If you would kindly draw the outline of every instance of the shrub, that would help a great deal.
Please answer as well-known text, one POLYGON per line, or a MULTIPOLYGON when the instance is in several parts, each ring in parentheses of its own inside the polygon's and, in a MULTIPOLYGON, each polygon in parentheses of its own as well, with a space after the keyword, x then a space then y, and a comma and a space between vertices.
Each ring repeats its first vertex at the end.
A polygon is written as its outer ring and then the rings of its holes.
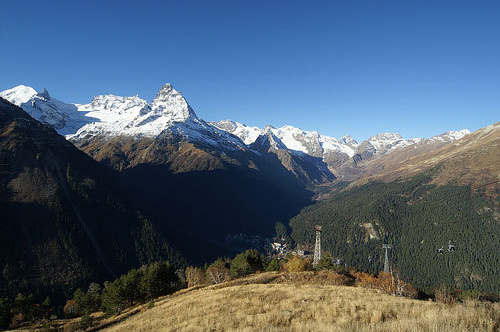
POLYGON ((272 259, 268 264, 266 268, 266 271, 270 272, 271 271, 279 271, 280 269, 280 265, 279 260, 275 258, 276 259, 272 259))
POLYGON ((98 311, 101 305, 101 286, 97 283, 91 283, 88 288, 87 294, 86 294, 88 309, 92 312, 98 311))
POLYGON ((259 251, 255 249, 249 249, 244 252, 239 254, 231 261, 230 266, 230 276, 233 278, 239 278, 264 269, 266 262, 265 257, 259 253, 259 251))
POLYGON ((147 267, 144 272, 144 276, 142 280, 146 296, 151 299, 152 298, 171 293, 172 291, 176 289, 178 280, 174 267, 167 262, 156 262, 147 267))
POLYGON ((80 323, 82 328, 87 328, 91 326, 93 321, 92 317, 88 311, 86 311, 82 316, 80 319, 80 323))
POLYGON ((418 291, 414 289, 412 285, 403 281, 395 274, 384 272, 380 272, 378 276, 378 280, 377 282, 378 288, 388 294, 409 297, 416 298, 418 294, 418 291))
POLYGON ((352 275, 348 274, 338 273, 333 271, 327 270, 325 270, 317 274, 321 276, 322 274, 325 276, 325 280, 328 284, 340 286, 340 285, 345 286, 349 286, 353 285, 354 281, 354 277, 352 275))
POLYGON ((23 320, 33 320, 35 317, 35 306, 34 295, 32 294, 28 295, 30 296, 25 296, 21 293, 20 293, 15 297, 14 302, 13 309, 15 313, 22 314, 18 317, 22 317, 23 320))
POLYGON ((323 255, 319 261, 317 266, 316 269, 319 270, 333 270, 335 266, 333 262, 333 260, 332 256, 328 253, 324 255, 323 255))
POLYGON ((71 299, 66 302, 66 303, 63 310, 65 318, 72 318, 76 317, 80 315, 80 312, 76 304, 75 300, 71 299))
POLYGON ((119 279, 112 282, 104 282, 104 288, 102 294, 102 310, 108 314, 119 314, 125 307, 125 297, 123 293, 123 289, 119 279))
POLYGON ((285 270, 289 272, 300 272, 310 270, 312 269, 312 264, 310 260, 308 259, 304 259, 296 255, 293 255, 288 261, 285 265, 285 270))
POLYGON ((82 315, 86 312, 90 310, 89 307, 88 299, 85 293, 82 289, 78 288, 74 293, 73 296, 75 313, 78 317, 82 315))
POLYGON ((362 287, 371 288, 378 288, 378 279, 374 276, 370 274, 363 272, 351 271, 351 276, 352 274, 355 278, 355 282, 362 287))
POLYGON ((133 305, 134 302, 140 302, 145 301, 146 297, 146 293, 142 283, 142 280, 144 276, 144 271, 133 269, 126 274, 120 277, 120 282, 122 286, 122 294, 129 305, 133 305))
POLYGON ((468 291, 462 291, 457 294, 458 299, 462 302, 464 302, 470 300, 479 300, 481 294, 479 291, 475 290, 470 290, 468 291))
POLYGON ((438 303, 439 302, 446 304, 452 304, 456 302, 456 298, 452 295, 451 289, 445 285, 441 285, 440 287, 436 289, 434 293, 435 299, 438 303))

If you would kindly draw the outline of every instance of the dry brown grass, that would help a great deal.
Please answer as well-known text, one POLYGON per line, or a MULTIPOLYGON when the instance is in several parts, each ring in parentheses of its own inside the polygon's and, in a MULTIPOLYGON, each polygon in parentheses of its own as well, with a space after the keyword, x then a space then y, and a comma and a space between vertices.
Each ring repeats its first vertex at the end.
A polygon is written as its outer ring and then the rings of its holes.
POLYGON ((105 331, 312 331, 498 331, 500 327, 500 304, 472 302, 452 306, 428 301, 421 301, 387 295, 377 290, 355 287, 333 285, 326 274, 302 273, 265 273, 224 284, 201 288, 188 289, 158 301, 153 308, 145 310, 110 327, 105 331))

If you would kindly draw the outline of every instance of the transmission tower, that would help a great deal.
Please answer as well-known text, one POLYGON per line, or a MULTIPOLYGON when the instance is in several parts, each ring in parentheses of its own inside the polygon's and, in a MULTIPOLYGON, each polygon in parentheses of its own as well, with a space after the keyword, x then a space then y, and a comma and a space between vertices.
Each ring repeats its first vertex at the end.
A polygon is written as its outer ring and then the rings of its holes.
POLYGON ((393 247, 389 244, 383 244, 382 248, 385 249, 385 255, 384 268, 384 272, 390 272, 389 261, 388 253, 388 249, 390 249, 393 247))
POLYGON ((317 224, 315 228, 316 232, 316 238, 314 255, 313 262, 313 267, 316 268, 320 259, 321 259, 321 237, 322 227, 318 225, 317 224))

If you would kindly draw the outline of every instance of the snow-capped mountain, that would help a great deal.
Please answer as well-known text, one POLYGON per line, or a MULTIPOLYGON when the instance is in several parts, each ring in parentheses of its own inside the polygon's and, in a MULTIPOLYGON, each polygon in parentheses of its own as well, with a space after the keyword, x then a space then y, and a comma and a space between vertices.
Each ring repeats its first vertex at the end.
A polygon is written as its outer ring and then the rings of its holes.
POLYGON ((451 142, 462 138, 467 135, 471 133, 469 129, 462 129, 464 130, 454 131, 450 131, 443 133, 444 134, 434 136, 429 139, 430 141, 441 142, 451 142))
POLYGON ((165 84, 151 103, 137 96, 129 97, 110 95, 98 95, 88 104, 68 104, 51 97, 45 89, 39 93, 31 87, 20 86, 1 92, 0 96, 21 107, 34 118, 51 126, 68 139, 74 142, 87 141, 95 137, 127 136, 132 137, 155 137, 164 134, 217 147, 233 149, 244 149, 245 145, 236 137, 221 130, 198 118, 181 93, 175 90, 170 84, 165 84))
POLYGON ((235 121, 227 120, 218 122, 212 122, 210 123, 220 129, 225 130, 234 135, 239 137, 248 145, 254 142, 260 136, 271 130, 273 135, 280 139, 287 148, 294 151, 299 151, 315 157, 320 157, 329 152, 339 152, 344 153, 351 157, 355 154, 355 150, 357 143, 351 136, 345 136, 340 140, 320 134, 315 131, 307 131, 288 125, 278 128, 273 127, 269 125, 262 129, 255 127, 250 127, 235 121))
POLYGON ((321 157, 333 170, 344 162, 353 158, 358 161, 382 156, 391 152, 416 144, 439 142, 450 142, 461 138, 471 132, 466 129, 458 131, 452 131, 439 135, 433 137, 429 139, 421 138, 404 139, 400 134, 394 133, 383 133, 372 136, 368 140, 358 143, 349 135, 344 136, 339 139, 320 134, 315 131, 307 131, 288 125, 279 128, 275 128, 269 125, 262 129, 255 127, 250 127, 234 121, 228 120, 217 122, 210 122, 220 129, 225 130, 240 138, 248 145, 256 141, 259 136, 264 134, 269 131, 276 137, 289 149, 295 151, 299 151, 314 157, 321 157))
POLYGON ((273 151, 282 150, 288 150, 287 146, 277 137, 270 131, 268 131, 261 135, 250 145, 252 149, 261 152, 268 152, 269 150, 273 151))
POLYGON ((256 141, 257 138, 265 132, 257 127, 253 127, 247 126, 235 121, 227 120, 223 120, 218 122, 211 122, 209 123, 220 129, 228 132, 238 137, 247 145, 249 145, 256 141))
MULTIPOLYGON (((51 126, 80 148, 97 139, 108 140, 115 137, 124 137, 136 139, 145 138, 169 137, 177 141, 185 141, 211 147, 214 151, 243 150, 253 150, 259 152, 258 142, 269 144, 277 150, 287 150, 298 156, 306 155, 321 159, 337 176, 341 176, 347 166, 352 169, 350 163, 354 162, 356 168, 360 162, 380 157, 405 147, 437 143, 443 144, 460 138, 469 133, 469 130, 451 131, 428 139, 420 138, 406 139, 395 133, 386 133, 378 134, 358 144, 351 136, 347 135, 338 139, 312 131, 307 131, 288 125, 277 128, 268 125, 264 128, 252 127, 230 120, 209 123, 199 118, 182 95, 169 84, 165 84, 150 103, 136 96, 126 97, 111 95, 97 95, 89 104, 69 104, 52 97, 45 89, 39 92, 28 86, 18 86, 12 89, 0 92, 0 96, 21 107, 34 118, 51 126)), ((92 148, 93 154, 101 150, 95 143, 92 148)))
POLYGON ((70 135, 76 132, 77 130, 90 122, 97 120, 86 116, 84 112, 79 112, 77 106, 72 104, 68 104, 61 101, 50 96, 49 92, 44 88, 40 93, 28 86, 21 85, 14 88, 0 92, 1 97, 22 108, 35 119, 41 122, 49 125, 58 131, 62 135, 70 135))
MULTIPOLYGON (((112 95, 97 95, 89 104, 68 104, 51 97, 46 90, 39 93, 30 87, 21 86, 2 92, 0 96, 20 106, 34 118, 51 126, 94 159, 120 171, 142 164, 155 164, 168 165, 169 172, 178 173, 220 169, 238 168, 246 176, 249 169, 265 170, 260 176, 274 178, 278 175, 288 182, 298 180, 301 185, 326 182, 334 178, 321 159, 306 158, 301 151, 292 151, 269 130, 270 139, 261 138, 262 144, 270 146, 251 149, 238 137, 199 118, 180 92, 176 91, 169 83, 162 87, 150 103, 136 96, 128 97, 112 95), (279 165, 268 149, 272 147, 279 156, 279 165)), ((246 129, 238 133, 248 142, 257 140, 262 131, 257 128, 243 127, 236 123, 226 122, 226 127, 231 130, 246 129)))

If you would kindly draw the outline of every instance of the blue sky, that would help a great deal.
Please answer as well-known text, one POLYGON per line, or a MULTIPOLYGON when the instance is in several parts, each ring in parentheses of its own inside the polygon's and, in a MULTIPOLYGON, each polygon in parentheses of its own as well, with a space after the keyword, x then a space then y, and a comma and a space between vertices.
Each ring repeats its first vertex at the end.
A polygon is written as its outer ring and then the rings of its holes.
POLYGON ((428 137, 445 131, 466 128, 474 130, 500 120, 500 1, 372 1, 124 1, 2 1, 0 26, 0 91, 21 84, 29 85, 40 91, 44 86, 55 97, 67 102, 86 103, 96 94, 136 95, 150 101, 164 83, 169 82, 182 92, 199 116, 207 120, 231 119, 255 126, 288 124, 336 137, 349 134, 360 141, 380 132, 399 132, 405 137, 428 137))

